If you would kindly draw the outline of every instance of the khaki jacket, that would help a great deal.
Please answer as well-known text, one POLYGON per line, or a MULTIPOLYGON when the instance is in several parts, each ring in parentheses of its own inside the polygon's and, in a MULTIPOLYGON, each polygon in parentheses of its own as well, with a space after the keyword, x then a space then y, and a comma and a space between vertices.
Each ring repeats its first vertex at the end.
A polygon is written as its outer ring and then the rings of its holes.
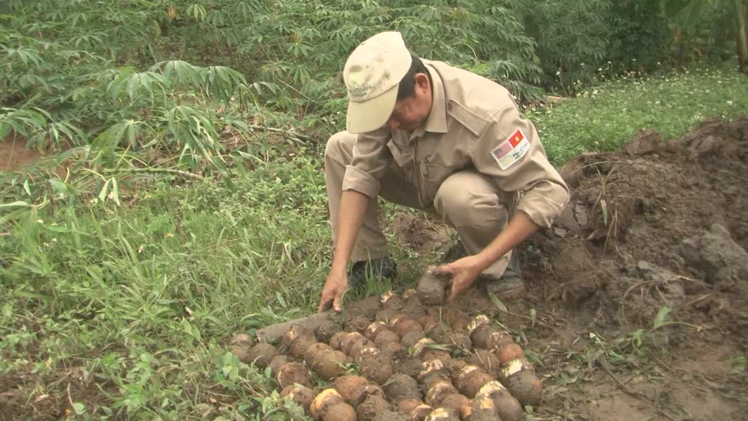
POLYGON ((508 90, 496 83, 470 72, 450 66, 443 62, 423 60, 431 76, 433 93, 432 109, 425 124, 414 132, 391 130, 386 126, 373 132, 358 135, 351 165, 346 167, 343 190, 354 190, 374 198, 379 190, 379 179, 393 162, 403 169, 407 180, 418 188, 420 202, 425 207, 430 207, 442 182, 450 175, 460 170, 473 169, 491 179, 505 195, 501 201, 513 211, 520 210, 527 214, 533 222, 542 227, 549 227, 569 202, 569 190, 557 171, 549 162, 534 125, 520 116, 516 103, 508 90))

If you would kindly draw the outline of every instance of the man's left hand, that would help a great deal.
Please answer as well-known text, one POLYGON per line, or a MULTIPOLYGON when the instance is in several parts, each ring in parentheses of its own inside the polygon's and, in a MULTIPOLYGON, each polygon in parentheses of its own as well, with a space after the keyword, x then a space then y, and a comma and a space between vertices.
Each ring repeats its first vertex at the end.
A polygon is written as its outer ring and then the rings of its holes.
POLYGON ((451 289, 451 293, 448 302, 452 302, 458 295, 466 290, 475 281, 482 271, 478 258, 475 256, 468 256, 448 264, 440 266, 432 270, 433 275, 450 275, 452 280, 451 289))

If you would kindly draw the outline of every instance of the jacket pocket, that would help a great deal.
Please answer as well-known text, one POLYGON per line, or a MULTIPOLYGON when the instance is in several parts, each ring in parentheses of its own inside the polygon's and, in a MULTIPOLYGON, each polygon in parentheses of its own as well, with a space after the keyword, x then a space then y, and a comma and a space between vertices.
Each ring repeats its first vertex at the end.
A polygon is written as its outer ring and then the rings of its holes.
POLYGON ((411 151, 406 149, 401 149, 390 140, 387 145, 391 152, 393 157, 394 162, 403 172, 405 174, 406 180, 412 183, 414 182, 414 175, 413 156, 411 151))
POLYGON ((420 179, 421 193, 421 200, 423 205, 427 207, 432 206, 437 193, 442 183, 455 171, 454 168, 444 166, 423 161, 420 166, 421 180, 420 179))

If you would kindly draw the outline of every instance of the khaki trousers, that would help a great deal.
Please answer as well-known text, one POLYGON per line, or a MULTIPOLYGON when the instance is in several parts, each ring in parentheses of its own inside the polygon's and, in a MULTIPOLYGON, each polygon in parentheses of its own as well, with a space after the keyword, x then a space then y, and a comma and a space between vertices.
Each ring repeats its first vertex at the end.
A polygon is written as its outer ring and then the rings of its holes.
MULTIPOLYGON (((501 202, 499 190, 489 179, 473 170, 459 171, 449 176, 441 185, 434 200, 434 207, 428 210, 421 205, 416 187, 407 181, 403 170, 394 162, 380 180, 379 196, 390 202, 417 209, 435 211, 449 224, 455 228, 468 254, 473 255, 478 253, 491 243, 506 226, 509 219, 509 212, 501 202)), ((337 237, 338 219, 343 182, 347 165, 351 163, 356 136, 347 132, 341 132, 332 136, 328 141, 325 152, 325 177, 330 210, 333 242, 337 237)), ((365 213, 362 226, 352 253, 352 261, 358 261, 380 258, 387 254, 387 241, 379 224, 377 198, 371 198, 365 213)), ((511 256, 510 251, 482 273, 484 277, 498 279, 504 272, 511 256)))

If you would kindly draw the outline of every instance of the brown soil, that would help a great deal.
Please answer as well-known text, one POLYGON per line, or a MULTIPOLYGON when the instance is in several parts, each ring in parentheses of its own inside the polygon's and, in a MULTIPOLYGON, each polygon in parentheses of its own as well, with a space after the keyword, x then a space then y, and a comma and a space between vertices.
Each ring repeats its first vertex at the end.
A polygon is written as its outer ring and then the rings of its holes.
POLYGON ((367 384, 367 380, 363 377, 352 375, 345 375, 347 376, 338 377, 332 384, 335 390, 340 394, 344 401, 350 404, 354 401, 353 396, 354 392, 359 388, 364 386, 367 384))
POLYGON ((30 166, 43 157, 43 154, 37 151, 26 149, 26 140, 19 137, 16 137, 11 134, 7 136, 4 140, 0 142, 0 171, 9 172, 30 166))
POLYGON ((265 369, 278 354, 274 346, 264 343, 260 343, 253 346, 249 351, 246 359, 239 358, 243 363, 252 364, 261 369, 265 369))
POLYGON ((371 395, 357 407, 358 420, 365 421, 372 421, 380 414, 390 409, 386 400, 382 397, 378 395, 371 395))
POLYGON ((469 399, 463 395, 459 394, 452 394, 443 399, 440 403, 440 406, 458 411, 464 405, 469 404, 469 399))
MULTIPOLYGON (((60 166, 56 166, 52 159, 46 159, 55 155, 53 153, 47 154, 34 149, 26 149, 26 139, 20 136, 16 136, 12 133, 0 140, 0 172, 10 172, 28 169, 34 166, 53 169, 60 176, 64 176, 66 172, 64 167, 60 166)), ((63 147, 68 150, 68 144, 63 147)))
POLYGON ((401 401, 411 399, 421 400, 422 396, 419 390, 417 381, 412 377, 402 374, 395 374, 389 378, 382 388, 386 396, 392 403, 396 405, 401 401))
POLYGON ((500 362, 498 358, 491 351, 479 349, 475 351, 469 361, 469 364, 480 367, 487 372, 491 374, 494 378, 498 378, 500 374, 500 362))
POLYGON ((418 217, 412 214, 407 214, 403 213, 395 216, 393 226, 393 230, 400 243, 421 252, 445 252, 450 243, 451 230, 446 227, 418 217))
POLYGON ((315 396, 314 391, 306 387, 297 385, 291 385, 293 386, 288 386, 283 389, 280 394, 280 398, 290 395, 292 400, 302 407, 303 407, 306 414, 310 414, 310 407, 313 400, 315 396))
POLYGON ((513 332, 544 382, 544 402, 533 411, 541 419, 658 420, 742 420, 748 405, 748 375, 744 369, 748 342, 748 210, 748 118, 729 122, 709 121, 679 140, 663 140, 656 132, 644 131, 633 138, 620 153, 584 154, 560 170, 572 192, 572 202, 551 229, 543 230, 517 248, 528 292, 524 298, 503 302, 508 311, 499 310, 486 296, 483 286, 477 283, 459 302, 449 306, 473 314, 486 313, 513 332), (670 309, 665 325, 653 325, 664 307, 670 309))
POLYGON ((329 320, 318 327, 315 333, 316 338, 321 342, 329 343, 333 335, 340 331, 341 331, 341 327, 336 323, 330 320, 329 320))
POLYGON ((306 367, 302 363, 292 362, 293 363, 288 363, 281 367, 277 376, 277 381, 278 385, 281 389, 291 385, 298 384, 304 386, 309 386, 309 374, 306 367))

